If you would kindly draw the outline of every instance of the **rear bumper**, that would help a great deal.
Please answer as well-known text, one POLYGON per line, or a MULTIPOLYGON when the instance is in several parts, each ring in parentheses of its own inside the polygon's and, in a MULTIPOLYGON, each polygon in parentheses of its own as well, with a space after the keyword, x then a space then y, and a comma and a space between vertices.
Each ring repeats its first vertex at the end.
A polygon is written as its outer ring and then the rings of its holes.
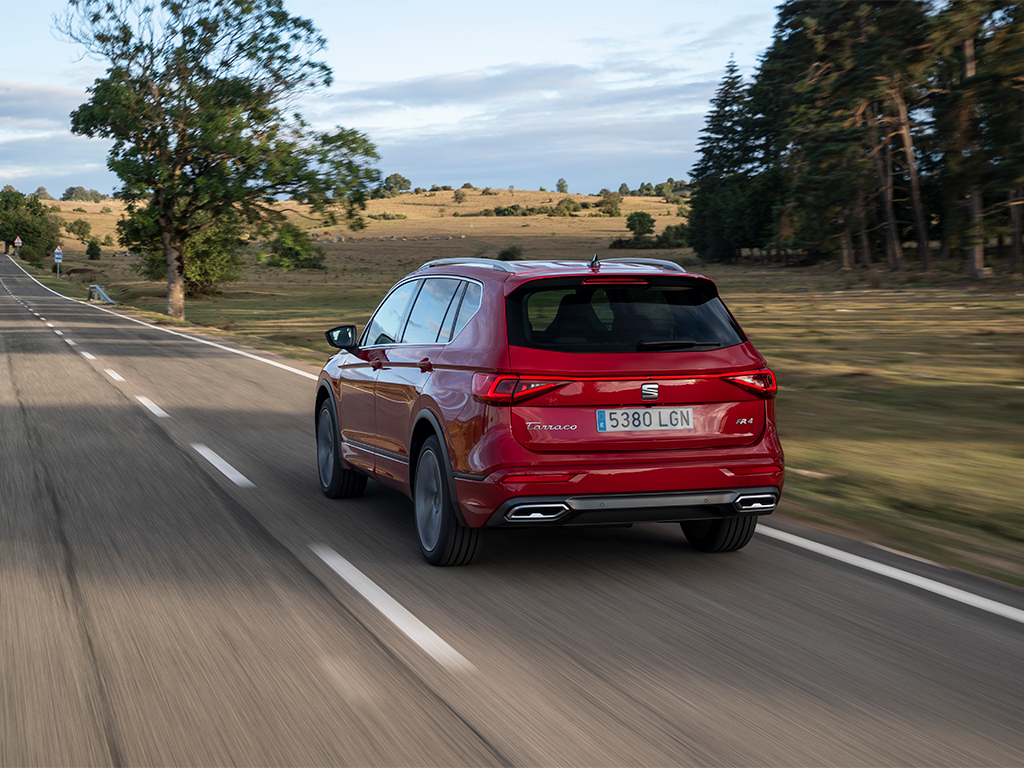
POLYGON ((715 520, 733 517, 770 514, 778 504, 781 489, 772 486, 765 487, 720 489, 674 493, 656 493, 562 496, 524 496, 506 500, 486 521, 486 527, 577 526, 614 525, 654 522, 679 522, 697 520, 715 520))

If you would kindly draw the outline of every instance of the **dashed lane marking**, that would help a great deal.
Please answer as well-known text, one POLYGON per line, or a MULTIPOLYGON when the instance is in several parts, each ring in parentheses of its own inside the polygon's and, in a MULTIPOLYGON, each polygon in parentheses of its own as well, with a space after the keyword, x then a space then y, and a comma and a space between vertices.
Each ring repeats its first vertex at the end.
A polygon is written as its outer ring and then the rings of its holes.
POLYGON ((460 672, 470 672, 474 669, 470 662, 375 583, 339 554, 327 546, 320 544, 311 544, 310 549, 399 629, 439 663, 450 670, 460 672))
POLYGON ((192 444, 192 448, 209 461, 212 465, 239 487, 255 487, 254 484, 217 454, 206 446, 201 444, 192 444))
POLYGON ((141 396, 136 396, 137 400, 155 415, 160 418, 170 418, 169 414, 162 409, 148 398, 141 396))
POLYGON ((115 371, 111 369, 104 369, 107 374, 114 380, 119 382, 123 382, 127 380, 124 378, 115 371))

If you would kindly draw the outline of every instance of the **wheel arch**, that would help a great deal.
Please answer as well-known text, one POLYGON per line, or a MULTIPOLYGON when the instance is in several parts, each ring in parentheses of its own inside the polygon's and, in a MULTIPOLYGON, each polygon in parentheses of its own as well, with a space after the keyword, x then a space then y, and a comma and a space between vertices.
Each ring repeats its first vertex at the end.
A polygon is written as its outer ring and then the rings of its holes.
POLYGON ((459 513, 458 518, 460 525, 466 525, 454 481, 451 458, 449 453, 446 432, 440 420, 434 412, 427 408, 423 408, 416 416, 409 442, 409 486, 413 485, 420 452, 423 445, 430 436, 436 436, 439 442, 447 472, 445 474, 451 496, 459 513))

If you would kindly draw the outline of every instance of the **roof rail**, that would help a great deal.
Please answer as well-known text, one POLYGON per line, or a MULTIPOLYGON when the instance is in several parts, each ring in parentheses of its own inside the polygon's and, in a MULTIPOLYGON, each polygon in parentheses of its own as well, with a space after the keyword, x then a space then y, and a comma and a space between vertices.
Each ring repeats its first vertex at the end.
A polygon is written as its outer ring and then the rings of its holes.
POLYGON ((434 267, 450 265, 463 265, 487 267, 493 269, 510 273, 514 273, 515 269, 509 264, 495 259, 491 259, 474 257, 453 257, 434 260, 423 264, 417 271, 434 267))
POLYGON ((666 260, 650 258, 630 257, 615 257, 613 258, 602 259, 602 263, 606 263, 610 262, 615 263, 634 264, 660 267, 668 269, 672 271, 687 272, 687 270, 680 265, 674 262, 666 260))

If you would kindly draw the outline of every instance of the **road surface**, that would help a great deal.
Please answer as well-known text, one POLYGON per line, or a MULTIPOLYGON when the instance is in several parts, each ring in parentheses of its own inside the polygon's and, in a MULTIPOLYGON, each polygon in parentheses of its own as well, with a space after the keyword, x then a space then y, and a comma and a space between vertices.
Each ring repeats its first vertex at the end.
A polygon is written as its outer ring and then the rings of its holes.
POLYGON ((371 481, 362 499, 331 501, 320 494, 316 474, 312 405, 316 368, 217 342, 207 343, 54 295, 25 275, 10 258, 0 262, 0 765, 581 765, 1024 765, 1024 594, 1008 587, 769 518, 744 551, 710 556, 690 550, 677 526, 493 532, 477 565, 452 569, 432 568, 419 557, 409 500, 371 481))

